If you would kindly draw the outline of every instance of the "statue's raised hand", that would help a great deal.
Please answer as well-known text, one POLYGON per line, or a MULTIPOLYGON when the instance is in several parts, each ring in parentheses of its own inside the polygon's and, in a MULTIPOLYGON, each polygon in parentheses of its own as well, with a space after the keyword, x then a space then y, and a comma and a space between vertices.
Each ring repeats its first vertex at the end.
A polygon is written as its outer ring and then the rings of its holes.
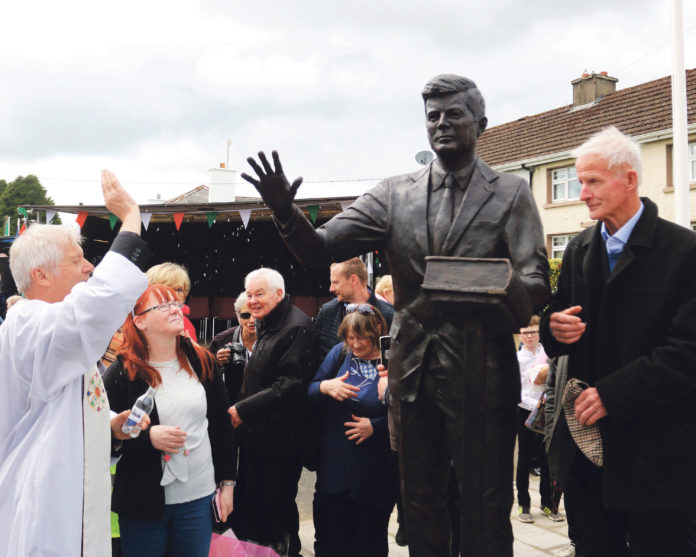
POLYGON ((277 151, 273 150, 272 154, 275 170, 271 167, 264 152, 259 152, 258 156, 261 166, 250 156, 247 161, 256 173, 258 180, 244 173, 240 174, 242 178, 254 185, 267 205, 281 222, 287 222, 291 214, 292 204, 298 189, 303 181, 302 177, 298 177, 290 184, 283 171, 277 151))

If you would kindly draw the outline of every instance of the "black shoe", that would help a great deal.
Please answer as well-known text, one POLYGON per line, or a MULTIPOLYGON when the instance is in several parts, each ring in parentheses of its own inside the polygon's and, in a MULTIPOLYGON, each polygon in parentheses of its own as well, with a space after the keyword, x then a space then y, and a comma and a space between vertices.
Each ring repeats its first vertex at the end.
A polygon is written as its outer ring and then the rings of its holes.
POLYGON ((405 529, 400 523, 395 537, 396 544, 402 547, 407 546, 408 543, 406 535, 405 529))

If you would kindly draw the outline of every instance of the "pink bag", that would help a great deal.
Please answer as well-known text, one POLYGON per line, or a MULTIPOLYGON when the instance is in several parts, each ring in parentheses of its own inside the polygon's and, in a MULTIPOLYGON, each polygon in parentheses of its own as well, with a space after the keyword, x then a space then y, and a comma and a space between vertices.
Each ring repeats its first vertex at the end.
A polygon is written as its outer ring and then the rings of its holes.
POLYGON ((228 529, 221 535, 213 533, 209 553, 209 557, 279 557, 278 553, 270 548, 257 545, 253 543, 238 540, 232 530, 228 529))

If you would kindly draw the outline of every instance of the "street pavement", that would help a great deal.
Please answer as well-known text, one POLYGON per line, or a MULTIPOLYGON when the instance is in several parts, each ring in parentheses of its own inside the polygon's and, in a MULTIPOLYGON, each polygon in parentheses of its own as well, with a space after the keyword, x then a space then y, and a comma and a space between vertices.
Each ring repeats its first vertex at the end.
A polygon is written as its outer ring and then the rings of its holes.
MULTIPOLYGON (((514 544, 514 557, 540 557, 555 556, 557 552, 567 547, 569 542, 567 536, 567 522, 553 522, 541 513, 539 509, 540 498, 538 489, 539 483, 539 477, 530 476, 530 495, 533 503, 532 512, 536 522, 528 524, 520 522, 517 518, 517 500, 511 510, 511 522, 515 539, 514 544)), ((302 544, 302 556, 307 557, 314 557, 313 547, 314 533, 312 518, 312 499, 314 491, 315 474, 304 470, 299 485, 297 502, 300 515, 300 536, 302 544)), ((396 511, 393 512, 389 526, 389 556, 394 557, 408 557, 408 548, 399 546, 395 543, 394 539, 398 526, 396 519, 396 511)), ((561 505, 561 514, 565 516, 563 505, 561 505)))

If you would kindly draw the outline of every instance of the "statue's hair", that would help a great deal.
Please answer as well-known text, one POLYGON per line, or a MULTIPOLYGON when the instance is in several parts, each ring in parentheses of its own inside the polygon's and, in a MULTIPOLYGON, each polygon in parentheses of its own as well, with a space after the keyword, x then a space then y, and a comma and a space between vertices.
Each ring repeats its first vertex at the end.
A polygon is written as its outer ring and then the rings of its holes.
POLYGON ((285 293, 285 285, 283 277, 279 272, 273 269, 263 267, 252 271, 245 276, 245 288, 248 289, 249 283, 253 280, 259 278, 264 279, 269 289, 274 290, 281 290, 284 297, 285 293))
POLYGON ((79 230, 68 225, 33 224, 14 241, 10 249, 10 269, 18 291, 24 293, 31 285, 31 270, 38 268, 45 268, 54 272, 58 268, 65 254, 65 247, 72 244, 80 245, 82 241, 79 230))
POLYGON ((640 181, 642 166, 642 157, 640 147, 636 141, 629 136, 622 133, 614 126, 609 126, 594 134, 586 141, 571 152, 571 155, 576 158, 587 155, 596 155, 606 160, 609 169, 623 164, 627 164, 634 169, 638 176, 638 184, 640 181))
POLYGON ((480 91, 473 80, 465 77, 452 74, 440 74, 429 80, 425 85, 422 92, 422 97, 425 102, 431 98, 444 96, 462 92, 467 92, 467 106, 477 120, 485 117, 485 101, 480 91))

